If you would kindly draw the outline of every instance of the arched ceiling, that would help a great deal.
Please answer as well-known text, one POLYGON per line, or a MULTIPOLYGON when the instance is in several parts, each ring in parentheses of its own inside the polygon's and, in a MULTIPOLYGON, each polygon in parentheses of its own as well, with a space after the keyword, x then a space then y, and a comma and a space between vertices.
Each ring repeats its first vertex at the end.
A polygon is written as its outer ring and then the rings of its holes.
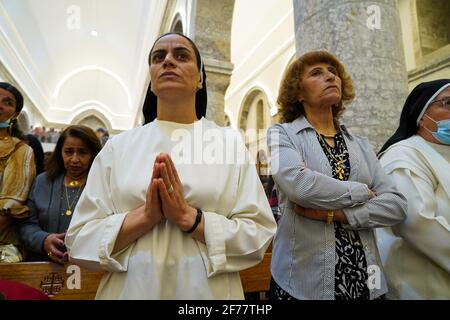
POLYGON ((151 0, 0 0, 0 59, 4 65, 48 122, 66 124, 89 108, 101 113, 110 122, 112 129, 121 130, 131 128, 140 109, 148 76, 147 55, 154 40, 159 33, 167 1, 151 0))

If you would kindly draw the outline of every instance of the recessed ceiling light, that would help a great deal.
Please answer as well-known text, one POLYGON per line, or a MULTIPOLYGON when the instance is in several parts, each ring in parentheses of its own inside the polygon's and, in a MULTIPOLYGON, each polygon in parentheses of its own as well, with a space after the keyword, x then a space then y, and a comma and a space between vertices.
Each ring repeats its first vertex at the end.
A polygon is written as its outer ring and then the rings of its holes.
POLYGON ((98 36, 98 32, 94 30, 92 30, 91 33, 92 36, 97 37, 98 36))

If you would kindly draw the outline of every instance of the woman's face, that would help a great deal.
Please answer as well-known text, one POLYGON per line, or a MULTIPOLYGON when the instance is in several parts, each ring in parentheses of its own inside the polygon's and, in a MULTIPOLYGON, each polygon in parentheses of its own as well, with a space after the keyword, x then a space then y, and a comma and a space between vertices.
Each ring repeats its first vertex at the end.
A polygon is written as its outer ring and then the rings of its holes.
POLYGON ((342 82, 335 67, 327 63, 319 63, 309 66, 307 66, 300 78, 300 90, 299 101, 303 103, 304 106, 311 106, 309 107, 327 105, 331 106, 340 102, 342 94, 341 89, 342 82))
POLYGON ((202 87, 195 52, 189 41, 183 37, 175 34, 170 34, 158 40, 154 47, 150 57, 151 89, 156 96, 160 97, 167 93, 171 97, 175 92, 179 92, 183 95, 190 95, 195 94, 198 89, 202 87))
POLYGON ((92 154, 90 150, 87 146, 81 139, 76 137, 68 136, 65 140, 63 144, 62 151, 62 156, 65 168, 68 174, 73 178, 82 178, 88 174, 89 166, 92 158, 92 154))
MULTIPOLYGON (((450 119, 450 87, 448 87, 437 96, 434 100, 435 102, 430 105, 425 113, 427 115, 435 121, 445 120, 450 119), (442 99, 445 99, 446 104, 443 107, 442 99)), ((427 117, 423 117, 422 119, 427 128, 428 128, 432 131, 436 131, 437 125, 427 117)))
POLYGON ((430 105, 426 111, 424 115, 419 122, 419 128, 417 134, 421 136, 426 140, 435 143, 441 143, 435 138, 434 138, 430 132, 437 132, 437 121, 450 119, 450 105, 448 105, 449 101, 444 107, 441 101, 437 101, 447 98, 450 98, 450 87, 440 93, 434 100, 435 102, 430 105))
POLYGON ((14 95, 10 92, 2 88, 0 88, 0 122, 6 121, 15 115, 16 107, 16 100, 14 95))

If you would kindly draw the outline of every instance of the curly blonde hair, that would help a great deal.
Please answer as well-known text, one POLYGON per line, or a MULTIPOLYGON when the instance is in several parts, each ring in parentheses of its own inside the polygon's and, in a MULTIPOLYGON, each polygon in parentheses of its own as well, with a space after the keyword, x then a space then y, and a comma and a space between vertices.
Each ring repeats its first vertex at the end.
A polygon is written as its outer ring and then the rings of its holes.
POLYGON ((334 122, 337 123, 345 109, 344 104, 351 102, 355 97, 352 80, 346 71, 342 63, 333 55, 326 51, 312 51, 301 56, 291 63, 285 73, 280 85, 279 94, 277 100, 281 123, 288 122, 292 122, 300 116, 306 114, 302 104, 298 99, 302 89, 300 84, 301 76, 307 67, 319 63, 327 63, 335 67, 342 82, 342 97, 338 104, 332 106, 334 122))

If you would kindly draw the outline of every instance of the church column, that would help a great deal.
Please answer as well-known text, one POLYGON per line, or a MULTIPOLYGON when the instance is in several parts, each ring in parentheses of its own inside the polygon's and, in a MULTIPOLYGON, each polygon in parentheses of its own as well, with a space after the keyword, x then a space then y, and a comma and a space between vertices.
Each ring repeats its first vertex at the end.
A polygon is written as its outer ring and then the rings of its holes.
POLYGON ((220 125, 224 125, 225 118, 224 109, 224 98, 226 90, 228 87, 233 66, 230 61, 230 51, 231 27, 234 3, 234 0, 223 0, 219 1, 203 0, 196 0, 195 25, 195 41, 199 48, 202 54, 207 74, 208 106, 206 117, 220 125))
POLYGON ((399 114, 407 95, 407 78, 402 43, 399 15, 395 0, 350 1, 344 0, 294 0, 295 23, 297 52, 298 56, 308 51, 322 49, 330 51, 341 60, 352 78, 356 95, 355 101, 348 108, 344 114, 343 121, 353 132, 368 138, 377 151, 398 125, 399 114))

